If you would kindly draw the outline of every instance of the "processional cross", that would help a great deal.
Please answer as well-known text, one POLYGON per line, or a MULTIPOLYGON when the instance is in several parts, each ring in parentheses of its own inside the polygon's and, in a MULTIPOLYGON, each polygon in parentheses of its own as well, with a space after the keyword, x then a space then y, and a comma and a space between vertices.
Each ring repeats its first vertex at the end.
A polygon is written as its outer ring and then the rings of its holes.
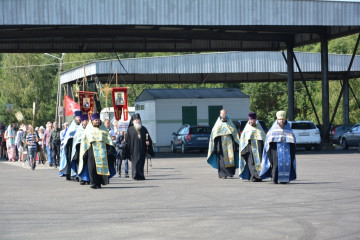
POLYGON ((111 88, 110 88, 108 83, 105 83, 105 87, 101 90, 105 93, 106 106, 107 112, 108 115, 108 95, 111 90, 111 88))

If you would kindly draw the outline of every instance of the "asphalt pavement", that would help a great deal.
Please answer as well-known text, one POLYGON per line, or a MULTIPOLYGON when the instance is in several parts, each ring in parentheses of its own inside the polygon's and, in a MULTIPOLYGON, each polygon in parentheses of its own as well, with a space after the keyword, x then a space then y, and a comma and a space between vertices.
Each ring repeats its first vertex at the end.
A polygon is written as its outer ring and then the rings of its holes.
POLYGON ((356 149, 351 151, 297 152, 297 169, 298 179, 288 184, 273 184, 268 180, 256 183, 241 180, 236 177, 229 179, 218 179, 216 170, 206 163, 206 155, 198 153, 179 154, 159 153, 153 160, 145 181, 135 181, 129 178, 112 177, 109 185, 95 190, 64 179, 58 176, 58 170, 41 164, 33 171, 27 166, 23 167, 21 163, 0 162, 0 239, 171 239, 337 239, 360 239, 360 154, 356 149))

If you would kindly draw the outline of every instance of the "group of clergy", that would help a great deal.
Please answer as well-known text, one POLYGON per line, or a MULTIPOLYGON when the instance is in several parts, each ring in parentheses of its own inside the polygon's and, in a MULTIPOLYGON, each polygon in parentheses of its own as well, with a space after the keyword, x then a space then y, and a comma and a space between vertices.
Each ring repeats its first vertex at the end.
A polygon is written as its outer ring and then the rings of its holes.
POLYGON ((289 123, 286 119, 286 111, 278 111, 276 114, 276 120, 266 135, 257 119, 257 115, 254 111, 248 114, 249 119, 240 137, 230 117, 227 114, 226 110, 222 109, 218 118, 212 130, 209 141, 209 147, 207 161, 210 165, 217 169, 219 178, 233 177, 237 168, 239 168, 239 177, 244 180, 249 180, 253 182, 258 182, 271 177, 273 183, 288 183, 296 178, 296 168, 295 147, 296 139, 289 123))
POLYGON ((127 134, 125 148, 123 151, 123 156, 118 156, 114 146, 114 142, 110 135, 108 130, 100 119, 100 113, 91 114, 90 121, 88 115, 84 114, 80 111, 75 111, 73 120, 67 129, 61 144, 60 155, 60 162, 59 175, 64 177, 68 180, 78 181, 81 185, 85 185, 89 184, 92 189, 99 189, 103 185, 109 184, 109 179, 116 174, 115 165, 116 161, 116 157, 121 157, 132 161, 132 171, 133 179, 138 180, 145 180, 144 171, 145 157, 149 154, 154 157, 154 152, 152 148, 152 142, 146 128, 141 125, 140 114, 134 114, 131 119, 127 134))

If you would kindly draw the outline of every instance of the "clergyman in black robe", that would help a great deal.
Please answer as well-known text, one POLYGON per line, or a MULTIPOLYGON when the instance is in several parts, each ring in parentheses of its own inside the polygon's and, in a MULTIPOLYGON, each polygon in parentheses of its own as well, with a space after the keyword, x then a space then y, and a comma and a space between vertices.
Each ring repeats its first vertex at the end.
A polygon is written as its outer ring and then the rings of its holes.
POLYGON ((88 125, 85 131, 84 137, 82 138, 80 146, 80 159, 78 172, 82 174, 83 167, 87 165, 90 179, 91 188, 97 189, 102 187, 100 186, 109 184, 109 179, 116 174, 115 167, 115 160, 116 152, 114 147, 113 142, 107 130, 103 124, 101 124, 100 117, 99 113, 95 113, 91 115, 91 124, 88 125))
POLYGON ((257 113, 253 112, 249 114, 249 120, 246 125, 241 135, 240 140, 240 145, 239 168, 239 176, 241 179, 248 180, 255 182, 263 181, 262 180, 259 175, 261 164, 261 159, 263 151, 264 142, 266 137, 265 133, 260 124, 257 120, 257 113))
POLYGON ((152 146, 152 141, 150 136, 147 130, 141 123, 141 119, 139 114, 134 114, 131 119, 127 132, 126 137, 126 143, 124 151, 124 159, 128 158, 131 162, 132 168, 132 178, 136 180, 145 180, 144 169, 145 162, 147 154, 153 157, 155 156, 152 146))

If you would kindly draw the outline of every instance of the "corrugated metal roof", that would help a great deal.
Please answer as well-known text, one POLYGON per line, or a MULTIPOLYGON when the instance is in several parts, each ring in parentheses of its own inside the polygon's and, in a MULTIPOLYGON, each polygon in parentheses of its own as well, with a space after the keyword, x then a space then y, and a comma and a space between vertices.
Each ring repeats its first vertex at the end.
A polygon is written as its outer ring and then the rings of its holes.
POLYGON ((129 0, 104 0, 100 1, 92 0, 1 0, 0 5, 0 52, 144 52, 166 52, 245 51, 276 51, 286 49, 286 43, 294 41, 294 46, 302 46, 307 44, 319 42, 322 36, 332 39, 360 32, 360 1, 287 0, 129 0))
POLYGON ((249 96, 245 94, 238 89, 234 88, 199 88, 197 89, 144 89, 135 102, 139 102, 143 101, 159 99, 174 99, 195 98, 249 98, 249 96))
POLYGON ((59 1, 49 0, 1 0, 0 5, 0 25, 165 25, 169 26, 188 25, 192 26, 197 25, 205 26, 214 25, 220 26, 225 25, 256 25, 289 26, 297 25, 310 26, 360 26, 360 3, 356 1, 332 1, 310 0, 180 0, 105 0, 101 1, 77 0, 63 0, 59 1))
MULTIPOLYGON (((231 81, 240 82, 244 81, 273 80, 282 80, 286 79, 287 67, 281 52, 227 52, 223 53, 192 54, 171 56, 142 58, 126 59, 121 60, 126 72, 117 60, 100 61, 85 65, 86 73, 87 77, 97 77, 101 79, 108 79, 110 75, 115 74, 116 71, 129 83, 135 83, 164 82, 172 83, 185 82, 196 83, 205 81, 208 82, 222 82, 231 81)), ((317 53, 294 52, 305 76, 313 80, 321 78, 321 55, 317 53)), ((351 59, 351 55, 329 54, 329 79, 342 79, 351 59)), ((83 66, 61 73, 60 80, 62 84, 75 81, 84 77, 83 66)), ((350 77, 358 77, 360 74, 360 56, 356 55, 351 71, 350 77)), ((300 79, 299 74, 295 74, 295 79, 300 79)), ((295 73, 299 72, 296 66, 294 68, 295 73)))

